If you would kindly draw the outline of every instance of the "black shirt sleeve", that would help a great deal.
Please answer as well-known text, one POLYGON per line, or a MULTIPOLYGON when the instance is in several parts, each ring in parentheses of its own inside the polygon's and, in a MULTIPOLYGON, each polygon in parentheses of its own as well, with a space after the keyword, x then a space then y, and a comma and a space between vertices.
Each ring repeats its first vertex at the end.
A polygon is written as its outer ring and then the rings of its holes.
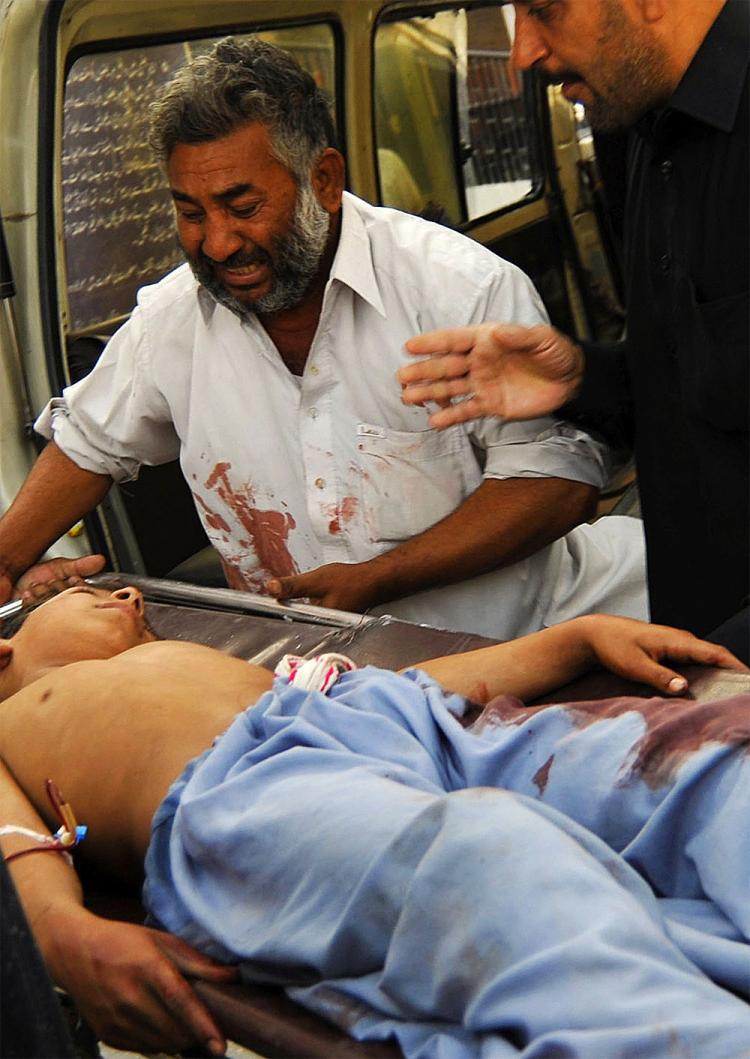
POLYGON ((624 342, 612 344, 581 343, 586 360, 583 385, 577 397, 563 407, 561 411, 564 417, 588 430, 592 430, 603 437, 617 450, 632 449, 634 440, 633 402, 624 342))

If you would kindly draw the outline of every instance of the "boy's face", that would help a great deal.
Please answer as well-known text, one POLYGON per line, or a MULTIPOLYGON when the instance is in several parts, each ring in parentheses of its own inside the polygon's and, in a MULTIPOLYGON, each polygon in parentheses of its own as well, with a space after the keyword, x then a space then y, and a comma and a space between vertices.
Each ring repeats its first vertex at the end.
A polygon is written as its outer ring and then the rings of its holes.
POLYGON ((50 665, 62 665, 77 661, 110 658, 140 644, 157 639, 145 622, 143 597, 139 590, 131 587, 112 591, 80 585, 61 592, 32 611, 11 641, 14 650, 31 649, 36 656, 43 655, 50 665))

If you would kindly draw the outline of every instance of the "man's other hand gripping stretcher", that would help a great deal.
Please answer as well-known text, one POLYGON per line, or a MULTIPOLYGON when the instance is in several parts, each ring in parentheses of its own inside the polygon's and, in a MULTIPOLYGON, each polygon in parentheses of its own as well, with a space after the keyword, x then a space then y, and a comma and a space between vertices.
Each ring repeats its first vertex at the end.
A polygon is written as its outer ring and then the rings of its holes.
POLYGON ((363 1038, 394 1035, 407 1056, 459 1055, 538 1056, 553 1041, 570 1056, 666 1055, 671 1042, 696 1059, 736 1056, 750 1048, 750 1008, 741 997, 750 979, 750 920, 747 906, 750 695, 702 705, 680 698, 688 684, 668 663, 698 663, 746 671, 727 651, 684 632, 619 618, 587 616, 508 643, 429 661, 399 675, 370 667, 344 673, 324 695, 202 645, 157 640, 146 625, 142 596, 133 587, 110 592, 79 584, 32 610, 14 634, 0 641, 0 823, 5 857, 36 844, 18 828, 47 834, 56 824, 44 790, 51 776, 89 831, 76 856, 123 880, 145 881, 145 902, 157 929, 102 920, 84 908, 78 877, 66 858, 51 853, 19 856, 8 864, 52 978, 70 993, 98 1036, 116 1046, 172 1052, 198 1043, 221 1055, 224 1036, 189 984, 191 976, 226 982, 236 976, 281 983, 297 999, 363 1038), (663 698, 527 708, 523 705, 598 665, 656 688, 663 698), (468 703, 483 708, 470 725, 468 703))

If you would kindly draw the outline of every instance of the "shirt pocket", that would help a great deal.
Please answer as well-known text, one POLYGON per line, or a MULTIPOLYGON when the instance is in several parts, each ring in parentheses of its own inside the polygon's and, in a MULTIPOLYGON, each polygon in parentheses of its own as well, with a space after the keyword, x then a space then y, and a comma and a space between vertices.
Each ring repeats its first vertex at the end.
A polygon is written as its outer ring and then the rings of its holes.
POLYGON ((686 396, 698 415, 720 431, 747 431, 750 390, 750 297, 743 293, 707 302, 698 301, 694 285, 687 279, 680 292, 679 322, 681 345, 685 352, 686 396))
POLYGON ((470 445, 464 434, 457 431, 438 432, 433 430, 414 432, 399 431, 362 422, 357 428, 357 448, 361 470, 362 500, 371 539, 376 542, 403 541, 422 532, 450 513, 480 484, 481 475, 470 445))

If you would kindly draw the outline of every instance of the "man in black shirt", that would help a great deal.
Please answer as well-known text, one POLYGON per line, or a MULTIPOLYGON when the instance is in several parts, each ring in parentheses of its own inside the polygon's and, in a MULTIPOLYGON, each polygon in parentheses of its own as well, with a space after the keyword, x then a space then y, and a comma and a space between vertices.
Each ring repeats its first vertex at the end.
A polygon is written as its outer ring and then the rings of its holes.
POLYGON ((407 403, 470 396, 435 413, 432 425, 443 426, 488 413, 523 419, 568 404, 566 413, 635 449, 647 543, 652 620, 681 626, 703 635, 729 621, 719 638, 747 660, 750 648, 747 605, 750 582, 749 386, 748 283, 750 182, 748 175, 748 82, 750 5, 744 0, 529 0, 517 3, 514 58, 519 67, 536 69, 570 99, 584 102, 591 125, 603 130, 631 127, 625 243, 627 338, 618 346, 579 345, 550 328, 521 329, 489 324, 470 331, 433 333, 410 341, 410 353, 434 355, 400 372, 407 403))

